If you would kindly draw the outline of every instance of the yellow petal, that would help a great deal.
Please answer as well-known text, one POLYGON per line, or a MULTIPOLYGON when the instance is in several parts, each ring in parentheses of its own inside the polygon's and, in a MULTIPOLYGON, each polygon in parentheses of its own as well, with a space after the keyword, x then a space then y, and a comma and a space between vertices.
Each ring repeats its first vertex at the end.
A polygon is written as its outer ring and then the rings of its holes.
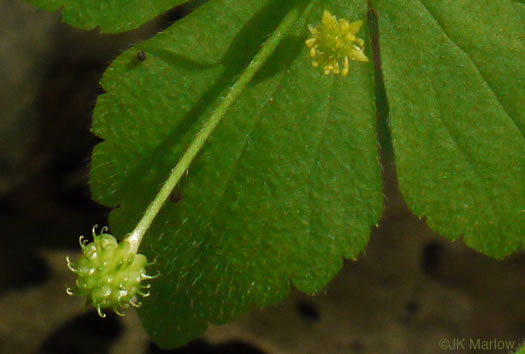
POLYGON ((363 21, 361 20, 359 20, 354 22, 349 25, 349 31, 354 34, 357 34, 360 30, 363 24, 363 21))
POLYGON ((346 33, 345 40, 349 41, 353 41, 352 42, 356 40, 355 34, 354 36, 352 33, 348 33, 347 35, 346 33))
POLYGON ((342 19, 339 22, 340 27, 343 32, 345 32, 349 29, 350 25, 346 20, 342 19))
POLYGON ((336 26, 337 24, 337 20, 328 10, 324 10, 323 13, 322 23, 326 26, 336 26))
POLYGON ((308 24, 308 28, 310 32, 314 35, 315 35, 319 34, 319 32, 317 28, 310 24, 308 24))
POLYGON ((314 45, 317 40, 318 39, 312 38, 311 38, 307 40, 306 39, 305 43, 309 48, 310 46, 310 48, 314 46, 314 45))
POLYGON ((347 76, 349 71, 349 60, 347 56, 345 56, 343 65, 343 69, 341 73, 343 77, 344 76, 347 76))
POLYGON ((333 65, 332 66, 332 70, 335 74, 339 74, 340 72, 339 62, 338 64, 337 62, 333 65))
POLYGON ((369 62, 369 60, 363 52, 362 50, 356 47, 354 47, 351 51, 350 55, 349 55, 352 60, 363 62, 369 62))

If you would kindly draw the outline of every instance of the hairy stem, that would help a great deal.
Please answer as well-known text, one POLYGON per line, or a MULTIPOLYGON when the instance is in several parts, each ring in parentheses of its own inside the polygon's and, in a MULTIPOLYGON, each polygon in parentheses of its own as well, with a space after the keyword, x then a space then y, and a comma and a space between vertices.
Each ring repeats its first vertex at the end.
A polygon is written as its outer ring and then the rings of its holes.
POLYGON ((301 6, 299 1, 287 14, 273 33, 266 41, 259 52, 244 71, 232 87, 226 96, 203 126, 170 174, 168 178, 153 201, 150 203, 143 216, 133 231, 127 236, 127 240, 131 243, 133 251, 137 251, 143 237, 172 191, 188 168, 195 157, 202 148, 209 137, 221 121, 230 107, 241 94, 250 81, 271 55, 274 51, 279 43, 299 17, 301 6))

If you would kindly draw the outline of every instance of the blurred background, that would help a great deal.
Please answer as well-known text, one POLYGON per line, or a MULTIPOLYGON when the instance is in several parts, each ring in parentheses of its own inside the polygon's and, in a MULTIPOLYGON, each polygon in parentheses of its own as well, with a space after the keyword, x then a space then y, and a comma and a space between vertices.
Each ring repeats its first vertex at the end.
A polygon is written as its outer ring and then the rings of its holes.
POLYGON ((116 35, 105 35, 77 30, 61 23, 59 15, 42 12, 18 0, 0 0, 0 229, 2 245, 0 249, 0 354, 44 353, 49 354, 186 353, 377 353, 509 353, 503 344, 519 346, 525 339, 525 253, 515 254, 500 262, 471 251, 461 241, 451 242, 429 230, 425 223, 412 215, 400 197, 391 161, 383 158, 385 205, 383 221, 373 230, 368 248, 357 262, 347 261, 342 271, 320 295, 310 297, 295 291, 280 305, 254 311, 225 326, 212 326, 203 337, 177 350, 163 351, 151 343, 134 310, 128 310, 126 317, 109 316, 101 320, 92 309, 85 312, 82 299, 66 296, 65 287, 74 284, 74 276, 66 269, 65 255, 78 256, 78 235, 90 235, 92 224, 106 225, 109 211, 90 200, 88 184, 90 153, 98 139, 90 133, 91 113, 101 89, 97 84, 109 62, 122 51, 168 26, 189 11, 190 7, 179 7, 137 31, 116 35), (494 342, 492 347, 477 350, 471 343, 494 342))

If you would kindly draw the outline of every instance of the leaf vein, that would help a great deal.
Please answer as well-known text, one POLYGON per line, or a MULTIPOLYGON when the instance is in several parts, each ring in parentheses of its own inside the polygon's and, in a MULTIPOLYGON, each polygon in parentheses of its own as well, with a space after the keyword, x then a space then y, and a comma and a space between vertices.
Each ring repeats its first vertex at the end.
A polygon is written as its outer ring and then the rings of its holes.
MULTIPOLYGON (((314 180, 313 179, 317 180, 317 172, 314 177, 314 171, 317 171, 315 163, 320 161, 320 149, 325 137, 325 132, 328 120, 331 112, 331 108, 330 99, 327 99, 327 108, 325 118, 322 124, 320 137, 313 156, 312 166, 310 170, 310 175, 308 180, 310 181, 308 198, 309 214, 309 225, 307 231, 310 236, 313 223, 312 217, 313 211, 313 203, 312 196, 314 184, 314 180)), ((328 97, 332 97, 334 89, 334 79, 333 77, 328 97)))
MULTIPOLYGON (((226 181, 223 186, 224 187, 221 193, 217 198, 217 203, 215 204, 213 212, 210 216, 210 221, 216 218, 218 210, 219 202, 224 200, 224 198, 227 188, 230 184, 237 168, 238 168, 238 164, 245 152, 248 146, 247 143, 249 139, 252 135, 255 130, 255 128, 259 123, 261 119, 263 110, 267 107, 270 102, 270 98, 269 98, 258 111, 257 116, 248 134, 244 134, 244 139, 240 152, 234 162, 226 181)), ((284 76, 281 74, 278 82, 274 90, 269 96, 270 97, 274 96, 281 88, 282 81, 284 76)))
POLYGON ((442 24, 438 19, 430 10, 424 3, 422 0, 419 0, 422 6, 429 14, 433 18, 447 38, 449 39, 451 43, 463 53, 465 54, 470 61, 472 63, 483 80, 496 99, 506 116, 508 116, 513 123, 521 134, 525 140, 525 133, 520 127, 518 123, 514 117, 510 114, 501 101, 499 96, 496 91, 492 86, 489 81, 485 76, 480 68, 476 62, 468 52, 464 49, 451 37, 442 24))

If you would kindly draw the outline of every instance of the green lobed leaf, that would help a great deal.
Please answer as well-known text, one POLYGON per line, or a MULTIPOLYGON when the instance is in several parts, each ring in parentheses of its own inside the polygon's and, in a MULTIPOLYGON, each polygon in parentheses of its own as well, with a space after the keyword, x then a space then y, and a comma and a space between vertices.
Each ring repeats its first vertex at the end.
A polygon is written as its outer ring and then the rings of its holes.
POLYGON ((522 345, 516 352, 516 354, 525 354, 525 345, 522 345))
MULTIPOLYGON (((355 259, 367 244, 371 226, 379 221, 382 208, 381 177, 375 129, 373 69, 371 64, 353 63, 348 77, 325 76, 320 69, 313 68, 304 42, 308 35, 306 23, 319 24, 324 7, 339 17, 355 20, 366 18, 367 5, 364 0, 314 1, 228 113, 191 166, 186 177, 181 181, 173 198, 164 206, 146 235, 140 251, 152 259, 157 257, 157 265, 162 275, 153 284, 151 296, 140 311, 143 322, 154 340, 165 348, 180 345, 200 335, 209 323, 223 323, 254 307, 275 303, 287 295, 292 285, 305 292, 315 293, 325 285, 342 266, 342 257, 355 259)), ((113 233, 123 235, 131 231, 171 170, 204 122, 294 3, 274 0, 217 0, 209 2, 162 33, 119 56, 105 73, 101 83, 106 91, 98 100, 94 115, 93 132, 105 140, 93 150, 91 185, 94 198, 106 206, 119 207, 112 212, 110 222, 113 233), (136 56, 143 49, 147 59, 140 61, 136 56)), ((366 29, 359 35, 368 41, 366 29)))
POLYGON ((56 11, 62 9, 62 14, 64 22, 76 27, 87 30, 93 29, 99 26, 102 33, 114 33, 127 31, 137 28, 156 17, 175 7, 188 1, 187 0, 94 0, 27 0, 25 1, 48 11, 56 11))
POLYGON ((419 216, 426 216, 429 226, 441 234, 453 239, 463 236, 468 245, 488 255, 500 258, 524 245, 525 229, 525 36, 525 7, 518 2, 507 0, 496 1, 488 0, 373 0, 378 17, 383 72, 390 110, 390 124, 400 188, 410 208, 419 216))

